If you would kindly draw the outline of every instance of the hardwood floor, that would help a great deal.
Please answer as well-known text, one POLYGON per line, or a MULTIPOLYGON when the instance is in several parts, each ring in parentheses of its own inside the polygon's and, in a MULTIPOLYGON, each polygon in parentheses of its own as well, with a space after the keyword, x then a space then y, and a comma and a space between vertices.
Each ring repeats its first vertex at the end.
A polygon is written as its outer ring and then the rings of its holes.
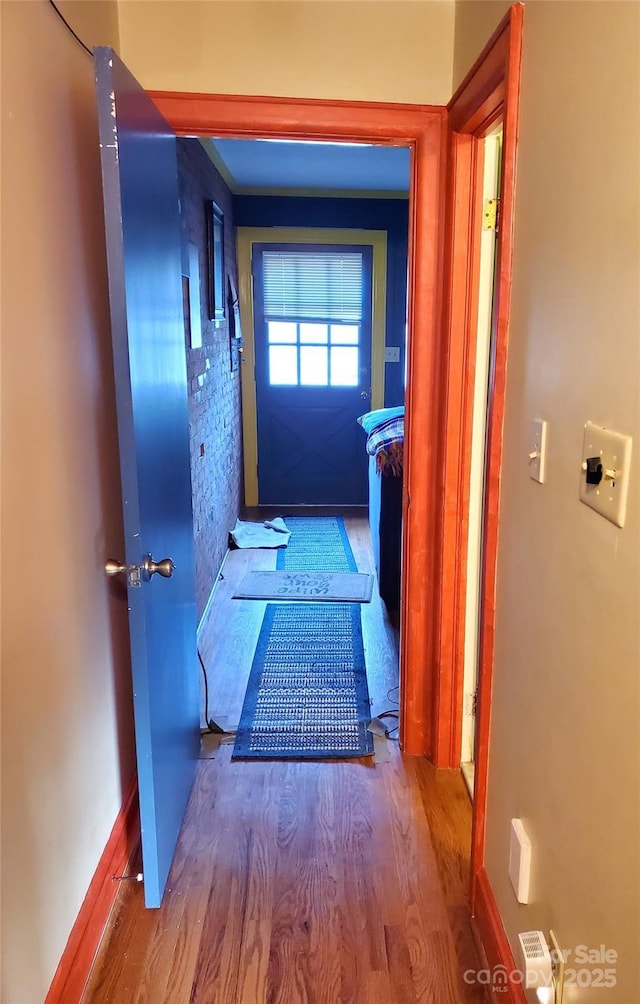
MULTIPOLYGON (((141 886, 124 882, 82 1004, 339 1004, 480 1004, 484 993, 462 981, 463 970, 480 968, 466 909, 470 838, 470 806, 460 774, 436 771, 422 758, 404 757, 394 742, 390 762, 231 762, 232 747, 223 745, 214 759, 200 761, 162 908, 145 912, 141 886)), ((231 599, 234 586, 250 568, 274 568, 275 554, 263 551, 232 551, 227 557, 199 644, 210 678, 210 714, 237 723, 265 604, 231 599)), ((369 683, 374 713, 392 705, 386 694, 397 682, 397 637, 378 596, 361 607, 369 683)), ((372 569, 366 518, 350 513, 345 520, 360 571, 372 569)))

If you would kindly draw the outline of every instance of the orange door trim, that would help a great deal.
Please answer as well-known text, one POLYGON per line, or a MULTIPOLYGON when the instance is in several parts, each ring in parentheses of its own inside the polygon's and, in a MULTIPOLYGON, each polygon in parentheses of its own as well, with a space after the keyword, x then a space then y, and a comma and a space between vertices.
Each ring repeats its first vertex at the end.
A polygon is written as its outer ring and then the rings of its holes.
POLYGON ((151 92, 152 99, 179 136, 261 137, 325 141, 355 141, 408 146, 412 149, 410 203, 407 378, 401 648, 401 720, 400 741, 406 753, 432 755, 433 705, 437 675, 435 671, 440 562, 437 550, 439 534, 439 508, 437 461, 442 452, 440 415, 443 403, 441 383, 443 348, 441 334, 443 222, 444 215, 446 108, 433 106, 164 92, 151 92))
POLYGON ((488 415, 486 476, 481 580, 478 699, 476 729, 474 813, 472 844, 472 898, 474 902, 478 876, 483 873, 491 699, 494 650, 495 592, 503 428, 511 286, 514 206, 523 18, 523 5, 517 2, 510 9, 449 104, 448 168, 444 316, 447 360, 443 414, 440 552, 444 559, 441 577, 441 602, 436 662, 440 671, 433 710, 434 762, 439 767, 458 767, 460 763, 471 432, 476 339, 480 224, 483 163, 481 139, 498 123, 502 122, 503 140, 499 230, 497 244, 497 279, 494 305, 488 415))

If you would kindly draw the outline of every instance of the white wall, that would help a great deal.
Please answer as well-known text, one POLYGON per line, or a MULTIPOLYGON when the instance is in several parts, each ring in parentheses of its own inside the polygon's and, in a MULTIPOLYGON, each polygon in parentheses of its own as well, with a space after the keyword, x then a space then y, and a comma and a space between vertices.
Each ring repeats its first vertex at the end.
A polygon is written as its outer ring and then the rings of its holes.
MULTIPOLYGON (((47 2, 2 2, 2 522, 2 999, 5 1004, 42 1004, 134 770, 126 601, 113 596, 102 570, 105 557, 119 554, 122 537, 99 161, 92 60, 68 34, 47 2)), ((65 10, 88 43, 117 41, 117 8, 113 2, 65 4, 65 10)))
MULTIPOLYGON (((605 945, 619 953, 615 989, 571 989, 564 1001, 640 1002, 640 756, 640 294, 640 114, 640 4, 612 2, 526 3, 516 208, 514 267, 498 561, 496 637, 485 866, 513 947, 518 931, 554 927, 564 948, 605 945), (583 425, 588 419, 635 436, 630 503, 626 528, 618 529, 578 501, 583 425), (507 874, 510 818, 521 817, 529 828, 534 850, 533 902, 527 907, 517 904, 507 874), (529 421, 537 416, 549 421, 547 482, 543 487, 528 479, 529 421)), ((455 83, 479 52, 507 4, 457 3, 455 83)))
POLYGON ((231 0, 119 0, 122 57, 146 88, 199 92, 228 93, 443 104, 451 97, 454 0, 231 0))

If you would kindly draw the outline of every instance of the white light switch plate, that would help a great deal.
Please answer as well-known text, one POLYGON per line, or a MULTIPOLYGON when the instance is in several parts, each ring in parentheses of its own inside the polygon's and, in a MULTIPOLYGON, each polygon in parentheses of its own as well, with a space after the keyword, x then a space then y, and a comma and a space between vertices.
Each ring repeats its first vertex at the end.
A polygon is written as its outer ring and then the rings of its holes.
POLYGON ((600 427, 591 422, 587 422, 585 428, 582 459, 583 465, 580 483, 580 500, 589 506, 619 527, 623 527, 625 521, 631 456, 632 440, 629 436, 600 427), (599 457, 602 465, 602 480, 596 485, 586 483, 586 460, 599 457))
POLYGON ((532 847, 530 839, 524 826, 520 819, 511 819, 509 855, 509 876, 518 902, 525 904, 529 902, 531 873, 531 867, 532 847))
POLYGON ((385 363, 396 363, 400 361, 400 348, 396 346, 385 346, 385 363))
POLYGON ((529 458, 529 474, 530 478, 542 484, 545 480, 546 456, 547 422, 540 419, 535 419, 531 424, 529 458))

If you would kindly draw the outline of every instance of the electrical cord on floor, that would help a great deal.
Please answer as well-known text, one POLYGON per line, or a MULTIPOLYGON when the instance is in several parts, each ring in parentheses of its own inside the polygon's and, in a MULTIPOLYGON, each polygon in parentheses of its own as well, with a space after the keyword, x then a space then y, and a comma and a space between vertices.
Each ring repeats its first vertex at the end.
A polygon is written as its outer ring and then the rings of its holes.
POLYGON ((398 738, 391 734, 399 731, 399 709, 390 709, 379 713, 375 716, 375 720, 381 722, 379 723, 385 727, 385 737, 393 740, 398 738), (398 719, 398 724, 392 727, 388 728, 382 720, 385 718, 394 718, 398 719))
POLYGON ((68 30, 75 39, 89 55, 93 60, 93 53, 71 26, 57 6, 54 0, 49 0, 50 5, 68 30))
POLYGON ((199 648, 197 648, 197 654, 202 670, 204 680, 205 702, 205 716, 206 728, 201 730, 201 734, 224 734, 224 729, 217 725, 213 719, 209 717, 209 689, 207 672, 199 648))
POLYGON ((392 701, 399 702, 399 685, 396 685, 388 690, 386 696, 388 701, 392 701), (395 690, 397 692, 397 696, 393 697, 391 696, 395 690))

